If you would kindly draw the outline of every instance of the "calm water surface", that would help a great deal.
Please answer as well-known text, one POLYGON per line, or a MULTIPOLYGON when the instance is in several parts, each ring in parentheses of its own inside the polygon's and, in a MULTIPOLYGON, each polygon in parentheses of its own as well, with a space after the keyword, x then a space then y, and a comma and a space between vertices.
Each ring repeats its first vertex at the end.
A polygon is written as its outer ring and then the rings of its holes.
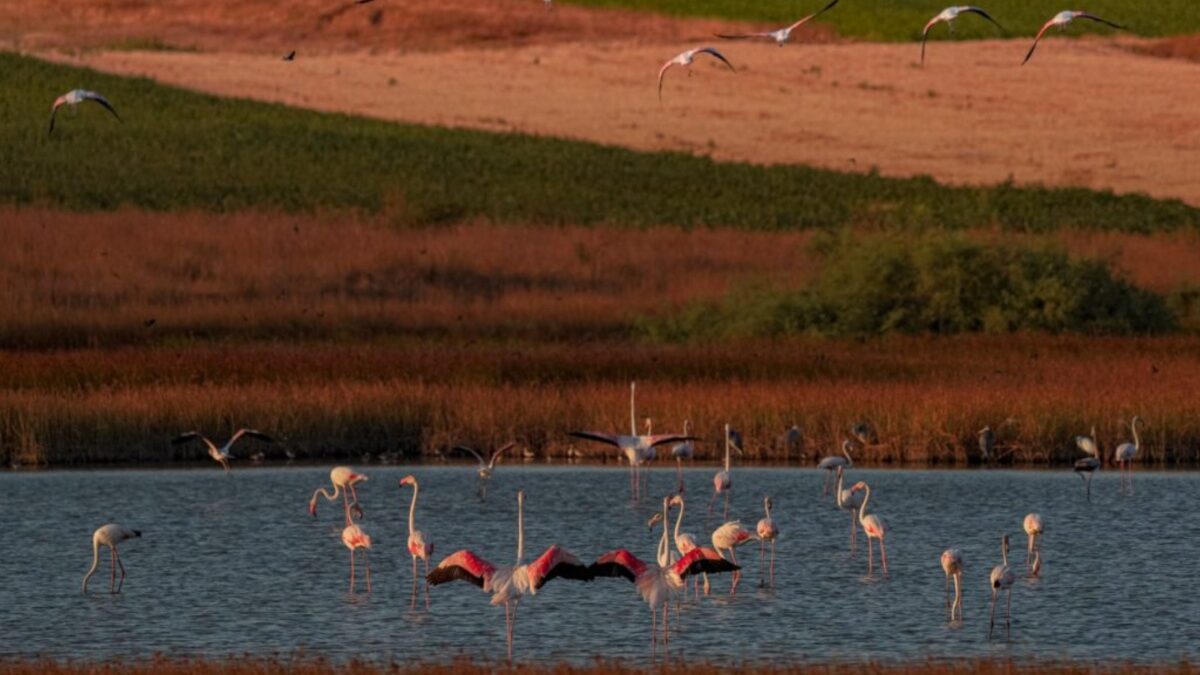
MULTIPOLYGON (((477 498, 474 469, 462 466, 371 467, 359 494, 367 514, 362 524, 373 538, 374 594, 348 594, 348 551, 340 544, 341 506, 323 502, 317 520, 305 514, 310 491, 328 481, 328 467, 241 469, 228 478, 218 470, 82 471, 0 475, 0 510, 8 529, 1 562, 0 654, 102 659, 109 656, 271 654, 302 650, 336 659, 502 658, 504 613, 475 587, 461 582, 432 589, 432 610, 410 610, 411 560, 405 552, 408 493, 396 485, 409 472, 422 482, 417 524, 436 545, 436 557, 467 547, 496 564, 510 564, 515 554, 515 489, 525 489, 528 553, 535 555, 556 541, 586 560, 621 545, 652 561, 657 539, 644 525, 660 500, 630 503, 624 469, 593 467, 501 466, 483 503, 477 498), (90 532, 108 520, 139 528, 145 536, 121 547, 128 575, 122 594, 80 594, 80 582, 91 561, 90 532)), ((772 494, 779 528, 776 590, 758 589, 756 546, 739 550, 746 572, 738 597, 727 597, 728 577, 714 577, 714 595, 684 609, 682 633, 670 644, 674 655, 707 660, 902 660, 935 657, 1014 656, 1092 661, 1115 658, 1152 661, 1200 658, 1200 594, 1195 592, 1200 474, 1138 472, 1134 496, 1118 496, 1115 472, 1096 476, 1091 503, 1085 501, 1080 480, 1068 471, 852 471, 874 487, 873 504, 889 525, 890 578, 867 578, 865 556, 848 557, 849 516, 818 496, 824 471, 783 468, 735 468, 732 514, 752 526, 761 516, 762 496, 772 494), (988 572, 999 560, 999 536, 1011 533, 1015 560, 1024 563, 1023 515, 1040 511, 1046 523, 1043 579, 1019 581, 1013 593, 1013 639, 987 641, 988 572), (940 551, 951 545, 963 549, 966 622, 952 627, 944 619, 940 551)), ((518 660, 647 659, 650 612, 627 581, 602 578, 590 584, 556 580, 522 603, 515 639, 518 660)), ((686 530, 704 541, 719 522, 705 518, 713 468, 688 471, 686 530)), ((661 496, 674 486, 674 471, 653 471, 650 491, 661 496)), ((107 590, 106 559, 91 590, 107 590)))

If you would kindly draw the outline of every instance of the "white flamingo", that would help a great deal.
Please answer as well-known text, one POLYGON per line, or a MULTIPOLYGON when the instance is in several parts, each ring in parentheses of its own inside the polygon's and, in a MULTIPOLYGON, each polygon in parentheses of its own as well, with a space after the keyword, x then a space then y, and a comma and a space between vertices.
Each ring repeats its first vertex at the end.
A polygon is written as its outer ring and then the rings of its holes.
POLYGON ((52 134, 55 127, 56 113, 61 106, 66 105, 72 108, 86 101, 94 101, 109 111, 120 122, 122 121, 115 109, 105 97, 96 92, 83 89, 74 89, 60 96, 53 102, 48 134, 52 134))
POLYGON ((769 581, 760 579, 760 585, 774 585, 775 542, 779 534, 778 528, 771 516, 771 511, 774 504, 769 496, 764 498, 764 507, 765 517, 759 520, 756 526, 756 533, 760 542, 760 578, 764 568, 765 556, 765 542, 770 541, 770 556, 769 581))
MULTIPOLYGON (((411 475, 407 475, 398 483, 401 488, 407 485, 413 486, 413 493, 409 511, 408 522, 409 533, 407 543, 407 548, 412 558, 413 583, 412 588, 412 606, 415 607, 417 594, 417 559, 423 560, 425 576, 429 574, 429 560, 434 551, 433 543, 427 542, 423 532, 415 528, 415 509, 419 492, 419 485, 417 479, 411 475)), ((429 585, 426 580, 425 587, 426 606, 429 607, 429 585)))
MULTIPOLYGON (((728 560, 737 565, 736 548, 746 544, 756 539, 756 535, 748 530, 738 521, 730 521, 723 524, 712 533, 711 540, 714 548, 718 554, 725 558, 728 551, 728 560)), ((740 571, 735 571, 730 591, 730 596, 735 594, 741 576, 740 571)))
POLYGON ((1058 13, 1044 24, 1039 31, 1022 64, 1023 65, 1029 61, 1046 31, 1053 27, 1064 29, 1070 23, 1076 19, 1085 19, 1104 24, 1119 30, 1126 30, 1124 27, 1095 15, 1084 11, 1072 10, 1067 10, 1058 13))
POLYGON ((983 9, 975 6, 952 6, 943 10, 924 26, 921 53, 921 64, 923 65, 925 58, 926 44, 930 30, 937 24, 944 22, 952 34, 954 20, 964 13, 975 13, 995 25, 1003 31, 1003 27, 997 22, 983 9))
POLYGON ((332 495, 323 488, 318 488, 313 494, 308 505, 309 514, 315 518, 317 514, 317 496, 322 496, 329 501, 334 501, 341 493, 347 518, 352 514, 362 518, 362 512, 359 506, 354 485, 360 482, 366 481, 368 477, 364 474, 356 473, 350 466, 337 466, 330 470, 330 479, 334 489, 332 495), (349 497, 353 497, 353 503, 351 503, 349 497))
POLYGON ((110 593, 119 593, 126 575, 125 569, 119 555, 118 548, 119 543, 129 539, 142 537, 141 531, 132 529, 116 524, 110 523, 102 526, 93 532, 93 561, 91 567, 82 580, 82 591, 86 594, 90 577, 95 573, 99 565, 99 550, 101 546, 109 547, 110 552, 111 575, 110 580, 110 593), (120 580, 119 585, 116 576, 118 568, 120 572, 120 580))
POLYGON ((862 505, 859 509, 859 521, 868 539, 868 577, 872 572, 872 564, 873 556, 871 540, 878 538, 881 552, 881 559, 884 575, 888 575, 888 566, 886 553, 885 538, 889 530, 882 518, 876 514, 866 514, 872 489, 863 481, 859 481, 852 487, 852 491, 864 490, 865 494, 862 505))
POLYGON ((842 489, 845 467, 839 466, 836 470, 837 477, 835 489, 835 494, 838 508, 850 512, 850 549, 852 555, 856 550, 856 535, 858 527, 858 511, 861 507, 863 502, 863 494, 848 488, 842 489))
POLYGON ((1085 494, 1090 501, 1090 486, 1093 475, 1102 466, 1100 451, 1096 439, 1096 431, 1093 425, 1090 437, 1086 436, 1075 436, 1075 442, 1079 448, 1090 456, 1076 460, 1073 470, 1081 477, 1085 484, 1085 494))
POLYGON ((1011 591, 1015 581, 1015 576, 1009 567, 1008 562, 1009 539, 1006 533, 1002 538, 1002 564, 993 568, 990 574, 990 583, 992 596, 988 635, 990 640, 994 628, 997 597, 1001 591, 1007 591, 1007 608, 1005 625, 1007 633, 1011 636, 1011 591))
POLYGON ((557 545, 550 546, 544 553, 531 563, 524 563, 524 522, 523 517, 524 491, 517 491, 518 517, 517 555, 514 565, 498 568, 469 550, 460 550, 443 559, 425 578, 433 586, 457 580, 469 581, 491 595, 491 605, 504 605, 506 617, 506 636, 509 660, 512 661, 513 634, 519 600, 526 594, 534 595, 548 581, 557 577, 591 582, 593 573, 573 555, 557 545))
POLYGON ((961 579, 963 568, 963 558, 961 553, 958 549, 952 548, 944 551, 941 555, 940 562, 946 578, 945 591, 946 607, 949 613, 951 622, 955 621, 956 609, 959 622, 962 621, 962 606, 961 579), (953 604, 951 604, 949 593, 949 585, 952 577, 955 591, 953 604))
POLYGON ((718 495, 725 494, 725 501, 723 519, 728 519, 730 493, 732 488, 731 465, 731 449, 736 450, 740 457, 742 453, 740 445, 740 436, 736 437, 739 442, 734 441, 736 432, 731 429, 730 425, 725 424, 725 444, 723 469, 714 475, 713 483, 714 491, 707 510, 710 514, 718 495))
POLYGON ((1114 452, 1114 460, 1117 464, 1123 484, 1127 479, 1129 493, 1132 494, 1132 462, 1140 449, 1140 439, 1137 428, 1141 421, 1139 416, 1134 416, 1130 425, 1134 439, 1133 443, 1125 442, 1118 446, 1114 452))
POLYGON ((847 439, 842 442, 841 446, 842 456, 833 455, 822 458, 818 464, 818 468, 827 471, 823 484, 823 488, 822 497, 825 497, 828 493, 834 474, 839 467, 844 468, 849 468, 853 466, 853 461, 849 451, 853 444, 847 439))
POLYGON ((201 439, 208 448, 209 456, 222 465, 226 473, 230 472, 229 460, 235 458, 230 451, 233 445, 244 436, 253 438, 268 442, 273 442, 272 438, 256 430, 246 428, 242 428, 237 430, 229 440, 222 446, 218 447, 208 438, 197 431, 191 431, 180 434, 172 440, 173 444, 179 445, 195 439, 201 439))
POLYGON ((1041 566, 1040 547, 1037 540, 1044 532, 1043 522, 1039 513, 1029 513, 1023 521, 1023 528, 1028 537, 1027 556, 1027 574, 1031 577, 1036 577, 1040 575, 1041 566))
POLYGON ((724 39, 737 39, 764 38, 773 40, 782 48, 789 40, 792 32, 800 26, 824 13, 836 5, 839 0, 833 0, 820 10, 804 17, 790 25, 776 30, 744 34, 716 34, 716 37, 724 39))
POLYGON ((676 65, 684 67, 690 66, 697 55, 702 53, 710 55, 724 63, 730 70, 736 72, 731 63, 717 50, 711 47, 700 47, 684 51, 665 63, 661 68, 658 77, 658 94, 661 101, 663 79, 667 70, 676 65))

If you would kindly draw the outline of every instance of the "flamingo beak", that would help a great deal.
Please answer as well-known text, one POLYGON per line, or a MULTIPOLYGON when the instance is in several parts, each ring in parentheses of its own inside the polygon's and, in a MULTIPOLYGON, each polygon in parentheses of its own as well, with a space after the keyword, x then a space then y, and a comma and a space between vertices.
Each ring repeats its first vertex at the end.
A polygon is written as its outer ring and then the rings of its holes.
POLYGON ((308 507, 309 516, 316 517, 317 513, 317 505, 315 500, 309 502, 308 507))

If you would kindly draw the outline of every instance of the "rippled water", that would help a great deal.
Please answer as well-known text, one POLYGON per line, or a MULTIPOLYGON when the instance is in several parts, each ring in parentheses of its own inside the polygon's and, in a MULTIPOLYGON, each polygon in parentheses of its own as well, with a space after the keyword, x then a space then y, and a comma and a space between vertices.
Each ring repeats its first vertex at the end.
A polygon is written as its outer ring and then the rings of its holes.
MULTIPOLYGON (((515 489, 527 491, 527 539, 532 556, 556 541, 587 560, 620 545, 652 561, 657 540, 644 523, 661 501, 630 504, 625 470, 594 467, 500 467, 485 503, 476 498, 474 470, 467 466, 372 467, 359 495, 367 512, 363 525, 373 538, 374 594, 348 595, 348 553, 340 542, 341 507, 325 503, 316 521, 306 515, 307 496, 328 478, 328 468, 245 468, 228 477, 218 470, 82 471, 0 475, 0 511, 8 528, 0 568, 3 581, 0 654, 102 659, 108 656, 269 654, 299 650, 339 659, 358 657, 376 660, 503 656, 503 612, 476 588, 462 582, 432 589, 432 609, 410 610, 411 561, 405 551, 408 496, 396 483, 410 471, 422 482, 417 524, 436 545, 436 557, 467 546, 497 564, 510 564, 515 552, 515 489), (129 576, 122 594, 80 594, 80 581, 90 562, 91 530, 108 520, 143 529, 144 537, 121 547, 129 576)), ((765 494, 773 495, 779 537, 776 590, 757 589, 757 547, 740 549, 746 572, 738 597, 727 597, 728 577, 714 578, 714 594, 683 613, 683 632, 671 641, 672 652, 690 659, 884 660, 1003 655, 1089 660, 1116 658, 1150 661, 1200 657, 1200 597, 1196 592, 1199 474, 1138 472, 1134 496, 1118 497, 1115 472, 1096 476, 1091 503, 1085 501, 1080 480, 1068 471, 853 471, 873 486, 876 510, 889 524, 890 577, 867 579, 865 557, 848 558, 848 515, 818 499, 823 472, 801 469, 736 468, 732 514, 754 526, 765 494), (1025 560, 1021 519, 1029 511, 1040 511, 1046 523, 1043 579, 1019 581, 1014 591, 1012 640, 987 640, 988 572, 998 562, 1000 533, 1011 533, 1016 561, 1025 560), (952 544, 965 552, 965 623, 959 628, 945 622, 939 552, 952 544)), ((648 658, 649 611, 627 581, 602 578, 590 584, 556 580, 522 604, 515 637, 517 659, 648 658)), ((704 521, 714 468, 687 472, 689 507, 684 528, 706 541, 717 520, 704 521)), ((651 475, 651 493, 660 495, 674 487, 674 471, 662 469, 651 475)), ((107 561, 93 580, 93 591, 107 589, 107 561)))

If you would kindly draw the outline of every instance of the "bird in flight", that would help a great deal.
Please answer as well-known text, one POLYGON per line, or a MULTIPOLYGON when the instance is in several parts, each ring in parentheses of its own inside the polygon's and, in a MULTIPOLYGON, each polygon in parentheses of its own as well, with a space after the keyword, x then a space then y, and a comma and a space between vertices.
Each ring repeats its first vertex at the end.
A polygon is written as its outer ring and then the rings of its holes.
POLYGON ((256 430, 243 428, 238 430, 223 446, 219 447, 204 435, 197 431, 191 431, 183 433, 173 439, 172 443, 178 445, 197 439, 202 440, 207 447, 210 457, 222 465, 226 472, 230 472, 229 460, 235 458, 230 452, 231 447, 241 438, 245 436, 272 443, 274 439, 256 430))
POLYGON ((1066 10, 1057 14, 1044 24, 1038 33, 1022 64, 1023 65, 1029 61, 1043 36, 1049 28, 1057 26, 1061 29, 1076 19, 1086 19, 1107 25, 1120 30, 1127 30, 1125 27, 1084 11, 1066 10))
POLYGON ((789 41, 792 32, 798 27, 822 14, 838 4, 838 0, 833 0, 820 10, 803 18, 788 26, 776 30, 745 34, 716 34, 716 37, 724 39, 740 39, 763 38, 773 39, 781 47, 789 41))
POLYGON ((921 64, 923 65, 925 56, 926 44, 930 30, 939 23, 945 22, 952 33, 953 31, 953 22, 961 13, 974 13, 995 25, 1003 31, 1003 27, 997 22, 983 9, 975 6, 953 6, 945 9, 929 21, 924 27, 921 54, 921 64))
POLYGON ((66 105, 73 107, 85 101, 91 100, 99 104, 111 112, 116 119, 120 122, 122 121, 115 109, 105 97, 93 91, 81 89, 76 89, 68 92, 57 98, 53 104, 48 133, 52 134, 55 126, 55 122, 57 111, 61 106, 66 105))
POLYGON ((286 55, 281 59, 284 61, 294 61, 296 55, 296 51, 292 50, 286 55))
POLYGON ((676 65, 687 67, 691 65, 698 54, 705 53, 710 55, 724 63, 731 71, 735 71, 732 65, 717 49, 710 47, 698 47, 681 53, 665 63, 660 70, 658 78, 658 90, 659 98, 661 101, 662 85, 664 76, 667 70, 676 65))

